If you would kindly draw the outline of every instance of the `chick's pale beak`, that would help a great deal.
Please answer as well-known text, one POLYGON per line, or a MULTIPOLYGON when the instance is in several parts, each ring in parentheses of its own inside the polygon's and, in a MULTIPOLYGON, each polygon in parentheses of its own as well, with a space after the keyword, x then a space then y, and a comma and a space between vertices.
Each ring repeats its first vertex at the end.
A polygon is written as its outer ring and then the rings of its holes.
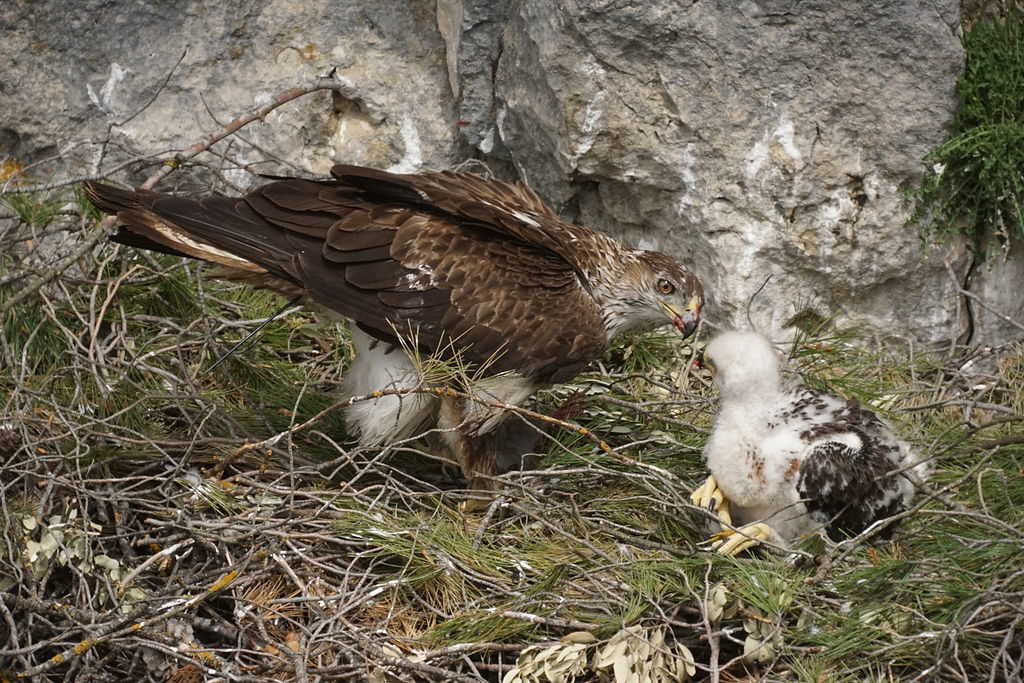
POLYGON ((661 302, 667 314, 671 319, 676 328, 681 332, 684 338, 688 337, 694 333, 700 321, 700 312, 702 301, 700 296, 694 295, 687 304, 681 313, 665 301, 661 302))

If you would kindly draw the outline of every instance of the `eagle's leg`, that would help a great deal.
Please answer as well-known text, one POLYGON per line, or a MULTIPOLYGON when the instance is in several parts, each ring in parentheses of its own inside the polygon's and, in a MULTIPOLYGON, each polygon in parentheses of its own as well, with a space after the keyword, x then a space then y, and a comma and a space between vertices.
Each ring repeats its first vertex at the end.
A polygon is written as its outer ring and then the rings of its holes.
POLYGON ((444 442, 466 479, 471 496, 459 506, 463 512, 475 512, 486 508, 493 501, 496 488, 497 460, 493 440, 477 434, 472 425, 467 423, 465 416, 465 399, 458 397, 444 397, 441 402, 438 424, 444 442))
POLYGON ((461 506, 464 511, 472 511, 484 508, 492 502, 499 483, 495 478, 497 474, 522 461, 537 441, 538 430, 520 420, 514 411, 538 388, 532 379, 514 375, 502 375, 473 382, 472 397, 460 396, 442 396, 438 419, 438 427, 446 445, 468 481, 468 488, 476 495, 461 506))
POLYGON ((744 551, 765 541, 777 538, 776 532, 768 525, 762 522, 756 522, 735 530, 729 529, 724 530, 713 537, 712 549, 721 554, 729 556, 736 556, 744 551))
POLYGON ((730 511, 729 502, 724 493, 719 487, 714 475, 709 475, 704 484, 694 490, 691 496, 691 501, 695 504, 714 513, 720 522, 724 530, 733 525, 730 511))

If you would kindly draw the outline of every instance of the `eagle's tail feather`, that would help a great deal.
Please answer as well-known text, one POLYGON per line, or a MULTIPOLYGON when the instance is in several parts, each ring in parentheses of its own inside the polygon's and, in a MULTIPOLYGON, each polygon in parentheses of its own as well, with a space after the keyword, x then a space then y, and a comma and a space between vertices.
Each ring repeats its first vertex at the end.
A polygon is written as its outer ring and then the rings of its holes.
POLYGON ((280 228, 256 217, 235 204, 238 200, 219 198, 197 200, 174 197, 144 190, 130 191, 94 182, 85 182, 84 187, 86 196, 100 211, 116 215, 121 224, 119 232, 111 238, 116 242, 155 251, 194 258, 222 266, 239 274, 267 274, 287 280, 294 280, 294 275, 286 270, 294 250, 280 228))
POLYGON ((120 211, 135 208, 142 208, 142 197, 153 198, 157 194, 146 190, 131 191, 92 181, 84 181, 83 187, 87 197, 96 208, 105 213, 116 214, 120 211))

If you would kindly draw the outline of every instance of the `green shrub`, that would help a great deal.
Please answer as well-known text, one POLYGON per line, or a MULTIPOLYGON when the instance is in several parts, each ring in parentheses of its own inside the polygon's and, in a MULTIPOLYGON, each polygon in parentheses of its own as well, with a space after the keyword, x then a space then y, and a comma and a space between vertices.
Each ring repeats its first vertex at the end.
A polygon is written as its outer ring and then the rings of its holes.
POLYGON ((1024 12, 1011 8, 1005 18, 980 21, 965 35, 966 66, 957 83, 959 106, 954 122, 953 134, 926 157, 929 167, 917 197, 914 219, 920 221, 928 233, 941 235, 961 233, 972 237, 980 255, 1014 238, 1024 239, 1024 12))

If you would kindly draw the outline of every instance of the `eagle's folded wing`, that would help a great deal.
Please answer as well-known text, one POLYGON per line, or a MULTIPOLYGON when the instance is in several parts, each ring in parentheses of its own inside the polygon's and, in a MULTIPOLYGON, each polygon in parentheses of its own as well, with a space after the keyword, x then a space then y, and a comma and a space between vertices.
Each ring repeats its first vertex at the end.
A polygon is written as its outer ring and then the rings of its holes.
POLYGON ((601 353, 607 342, 600 310, 581 283, 579 269, 554 249, 560 231, 573 231, 528 190, 520 186, 449 173, 406 176, 353 167, 335 167, 335 181, 288 179, 270 183, 241 198, 188 199, 148 192, 128 192, 92 182, 86 186, 90 197, 102 210, 116 213, 124 226, 114 239, 129 244, 202 259, 220 265, 219 275, 245 281, 290 295, 300 294, 350 319, 375 337, 396 344, 396 332, 414 337, 427 354, 456 347, 467 361, 479 363, 491 360, 490 371, 516 370, 549 382, 570 378, 601 353))

